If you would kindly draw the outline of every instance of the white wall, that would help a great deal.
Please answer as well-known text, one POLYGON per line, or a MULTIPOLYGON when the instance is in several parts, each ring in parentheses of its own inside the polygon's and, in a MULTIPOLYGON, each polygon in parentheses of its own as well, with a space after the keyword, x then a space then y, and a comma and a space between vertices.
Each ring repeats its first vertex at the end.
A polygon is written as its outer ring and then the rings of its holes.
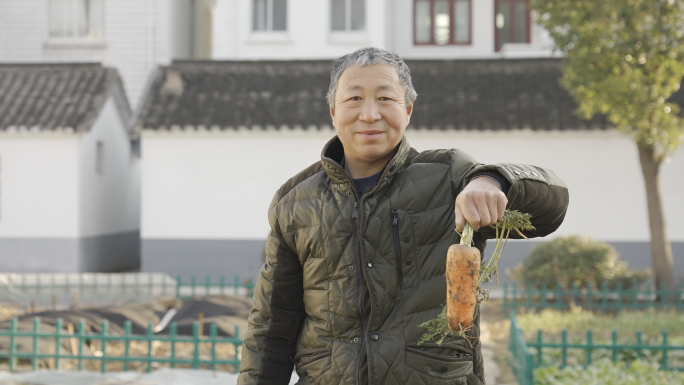
POLYGON ((330 34, 330 0, 288 0, 287 32, 252 32, 252 0, 216 0, 214 11, 214 23, 213 58, 218 60, 231 59, 257 60, 262 59, 276 59, 280 60, 334 58, 365 46, 373 46, 384 47, 386 35, 386 8, 384 0, 366 0, 366 31, 346 35, 342 33, 330 34))
MULTIPOLYGON (((586 234, 605 241, 648 241, 650 236, 644 184, 639 163, 636 146, 626 137, 614 131, 606 132, 589 131, 571 132, 462 132, 440 133, 409 131, 407 136, 412 146, 418 150, 449 147, 462 148, 482 163, 501 163, 506 162, 531 164, 552 169, 568 184, 570 193, 570 207, 564 223, 554 235, 586 234)), ((669 223, 668 230, 672 241, 684 241, 684 205, 681 200, 684 183, 684 150, 680 150, 672 158, 671 162, 662 166, 661 174, 666 216, 669 223)))
POLYGON ((29 134, 12 134, 2 133, 0 137, 0 238, 76 238, 79 234, 78 202, 80 192, 78 188, 78 136, 74 134, 47 134, 43 133, 29 134))
POLYGON ((139 158, 131 154, 131 147, 125 124, 119 114, 112 97, 110 96, 91 130, 83 136, 79 146, 80 156, 80 230, 81 236, 87 237, 135 231, 139 230, 139 158), (102 171, 98 173, 96 169, 97 143, 103 143, 102 171))
MULTIPOLYGON (((322 147, 333 135, 333 131, 305 133, 301 131, 292 133, 190 134, 157 134, 146 132, 143 137, 144 152, 142 238, 237 239, 264 239, 268 231, 267 208, 277 188, 289 178, 319 159, 322 147)), ((649 239, 645 193, 635 147, 628 139, 614 132, 505 132, 424 132, 409 130, 407 136, 412 146, 419 150, 454 147, 463 149, 484 163, 516 162, 533 164, 553 169, 570 187, 570 206, 566 221, 555 235, 587 234, 604 241, 645 241, 649 239)), ((684 151, 680 150, 662 170, 663 191, 671 241, 684 241, 684 205, 679 197, 684 189, 684 151)))
POLYGON ((122 75, 130 103, 135 106, 151 70, 159 64, 167 64, 170 60, 172 52, 180 52, 179 49, 169 48, 170 37, 168 21, 172 12, 172 3, 177 0, 104 0, 105 11, 104 40, 90 44, 75 42, 64 44, 48 37, 48 0, 0 0, 0 62, 101 62, 107 66, 116 67, 122 75))
POLYGON ((273 134, 261 134, 209 135, 193 134, 163 135, 144 132, 142 140, 143 165, 141 238, 241 239, 265 239, 269 231, 267 216, 268 207, 277 189, 291 177, 319 159, 322 146, 333 136, 332 130, 322 133, 290 134, 277 132, 273 134))

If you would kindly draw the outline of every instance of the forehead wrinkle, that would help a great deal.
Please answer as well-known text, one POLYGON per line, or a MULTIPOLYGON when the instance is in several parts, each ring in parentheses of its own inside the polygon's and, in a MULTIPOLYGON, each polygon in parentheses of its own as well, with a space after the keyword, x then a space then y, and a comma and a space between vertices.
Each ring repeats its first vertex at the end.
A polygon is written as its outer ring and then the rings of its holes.
MULTIPOLYGON (((375 89, 380 91, 387 90, 394 91, 396 90, 394 86, 389 84, 383 84, 376 87, 375 88, 375 89)), ((357 84, 353 84, 346 87, 345 90, 349 91, 362 90, 364 87, 361 85, 357 84)))

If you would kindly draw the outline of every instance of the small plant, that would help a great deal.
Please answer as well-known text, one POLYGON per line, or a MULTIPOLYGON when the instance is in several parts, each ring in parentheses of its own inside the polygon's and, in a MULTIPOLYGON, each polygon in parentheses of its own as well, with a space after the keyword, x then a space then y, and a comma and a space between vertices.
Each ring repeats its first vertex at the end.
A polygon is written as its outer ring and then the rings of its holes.
POLYGON ((574 283, 579 289, 590 285, 597 289, 605 280, 612 289, 619 283, 625 288, 629 288, 634 284, 640 284, 650 277, 650 271, 640 271, 628 269, 626 263, 619 260, 619 255, 613 247, 606 243, 597 241, 589 237, 577 236, 555 238, 557 239, 535 246, 528 257, 524 260, 522 265, 513 270, 512 278, 522 284, 529 284, 538 288, 544 285, 551 289, 555 288, 559 284, 566 289, 570 288, 574 283))
POLYGON ((472 325, 476 303, 480 303, 487 300, 494 282, 498 283, 498 271, 497 266, 511 232, 514 231, 527 240, 520 230, 534 230, 530 220, 531 215, 512 210, 506 210, 502 218, 490 227, 496 229, 496 244, 494 252, 490 259, 480 264, 480 251, 472 246, 473 229, 467 222, 461 235, 460 245, 452 245, 449 249, 447 260, 447 305, 437 318, 425 322, 417 326, 428 330, 419 341, 418 345, 438 337, 436 342, 439 346, 447 336, 453 333, 463 335, 472 325), (480 287, 489 283, 488 289, 480 287))

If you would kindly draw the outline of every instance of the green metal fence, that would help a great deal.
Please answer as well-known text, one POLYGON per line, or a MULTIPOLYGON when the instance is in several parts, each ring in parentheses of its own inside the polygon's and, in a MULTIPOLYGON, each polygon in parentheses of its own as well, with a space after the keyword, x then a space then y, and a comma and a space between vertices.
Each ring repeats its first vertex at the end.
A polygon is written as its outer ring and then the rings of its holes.
POLYGON ((73 369, 82 370, 86 362, 99 362, 99 370, 104 373, 108 370, 107 364, 118 363, 122 364, 120 369, 125 371, 130 370, 131 363, 146 365, 146 371, 151 371, 154 364, 167 364, 172 368, 181 365, 187 367, 216 369, 220 365, 226 365, 237 371, 239 364, 239 349, 242 344, 237 326, 233 338, 218 337, 216 324, 210 324, 210 336, 205 336, 200 332, 201 326, 198 322, 194 323, 192 336, 177 336, 177 324, 170 323, 170 332, 168 336, 154 335, 152 325, 148 326, 146 335, 131 335, 131 321, 124 321, 124 335, 111 335, 108 331, 108 322, 104 320, 101 326, 101 333, 93 334, 86 331, 85 321, 80 322, 75 332, 65 331, 62 319, 56 319, 55 332, 40 332, 40 318, 33 318, 33 331, 21 331, 17 329, 17 318, 12 318, 9 330, 0 330, 0 337, 9 337, 8 349, 0 351, 0 360, 7 360, 10 372, 18 369, 18 360, 37 371, 42 361, 51 363, 51 368, 60 369, 60 362, 76 363, 73 369), (51 353, 40 353, 39 343, 46 340, 54 344, 49 344, 51 353), (131 346, 136 343, 143 343, 146 347, 142 354, 133 352, 131 346), (33 346, 31 351, 20 352, 17 345, 20 341, 24 344, 33 346), (165 343, 169 349, 163 354, 154 354, 155 348, 165 343), (185 349, 186 357, 181 357, 178 350, 181 346, 185 349), (63 348, 62 343, 70 343, 70 349, 63 348), (97 346, 101 350, 91 351, 91 346, 97 346), (117 344, 118 353, 110 351, 117 344), (231 357, 219 357, 223 354, 231 357))
POLYGON ((529 350, 524 338, 521 330, 517 325, 515 317, 515 312, 512 311, 510 315, 511 325, 510 324, 509 347, 509 364, 517 380, 519 385, 533 385, 534 381, 533 382, 534 359, 533 355, 529 350))
POLYGON ((516 284, 509 285, 504 283, 503 309, 504 313, 522 308, 529 310, 535 309, 539 310, 549 308, 560 310, 569 309, 572 304, 588 310, 594 310, 604 312, 620 312, 624 310, 656 309, 684 311, 684 289, 681 283, 675 290, 662 289, 654 290, 651 284, 642 289, 635 285, 628 289, 624 289, 621 284, 611 289, 605 281, 598 290, 589 285, 586 289, 580 289, 574 285, 569 289, 564 289, 559 285, 553 289, 548 289, 546 285, 537 290, 530 285, 520 290, 516 284))
POLYGON ((520 385, 532 385, 534 381, 534 368, 557 364, 561 368, 568 366, 568 349, 580 349, 584 358, 584 362, 580 364, 585 367, 592 365, 598 350, 609 352, 611 360, 615 363, 618 359, 619 354, 627 352, 634 352, 633 356, 642 357, 645 351, 660 353, 660 370, 671 370, 684 371, 684 367, 669 365, 669 354, 673 351, 684 351, 684 346, 670 345, 668 341, 668 335, 667 331, 662 331, 662 343, 655 345, 643 343, 642 332, 636 332, 636 344, 618 343, 617 331, 612 331, 610 343, 595 343, 592 331, 588 330, 586 336, 586 343, 576 343, 568 341, 567 331, 562 331, 560 342, 544 342, 542 330, 537 331, 536 341, 525 341, 521 330, 518 326, 516 321, 515 312, 511 310, 510 317, 511 326, 509 339, 510 365, 520 385), (560 363, 544 362, 543 349, 557 349, 561 350, 560 363))
POLYGON ((248 280, 242 281, 236 276, 233 282, 226 282, 225 277, 220 277, 218 282, 212 281, 208 275, 203 282, 197 282, 196 277, 192 275, 190 282, 182 282, 179 274, 176 279, 176 297, 182 299, 192 298, 197 295, 224 294, 244 295, 252 297, 255 284, 250 277, 248 280))

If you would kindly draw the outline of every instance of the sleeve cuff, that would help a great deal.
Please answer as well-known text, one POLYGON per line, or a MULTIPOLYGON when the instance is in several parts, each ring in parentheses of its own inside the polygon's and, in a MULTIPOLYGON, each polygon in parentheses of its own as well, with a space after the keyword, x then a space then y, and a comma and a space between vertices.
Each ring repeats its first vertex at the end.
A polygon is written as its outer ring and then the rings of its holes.
POLYGON ((491 170, 484 170, 486 171, 481 171, 471 176, 469 183, 477 178, 482 177, 487 177, 495 181, 499 184, 501 189, 503 193, 507 195, 509 190, 511 186, 510 182, 502 175, 499 172, 491 170))

